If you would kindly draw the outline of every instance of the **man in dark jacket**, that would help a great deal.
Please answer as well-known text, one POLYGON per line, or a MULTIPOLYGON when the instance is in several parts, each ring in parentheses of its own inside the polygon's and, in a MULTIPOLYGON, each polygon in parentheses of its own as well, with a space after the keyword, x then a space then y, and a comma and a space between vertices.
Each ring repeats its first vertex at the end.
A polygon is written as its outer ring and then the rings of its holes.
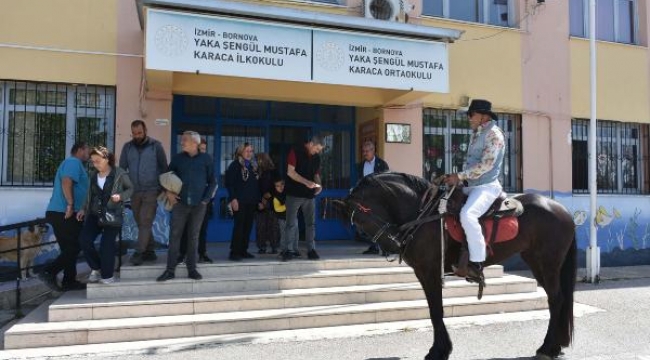
POLYGON ((147 136, 146 124, 141 120, 136 120, 131 123, 132 140, 124 144, 120 157, 119 167, 127 171, 130 179, 134 186, 134 192, 131 198, 131 204, 135 221, 138 226, 138 238, 136 250, 131 259, 131 263, 136 266, 140 265, 145 261, 155 261, 157 257, 154 251, 155 244, 152 233, 152 228, 157 208, 157 197, 160 189, 159 182, 159 175, 167 171, 167 159, 164 149, 159 141, 147 136))
POLYGON ((320 174, 320 153, 323 148, 322 139, 318 136, 313 136, 310 141, 292 148, 287 157, 287 176, 285 189, 286 193, 286 235, 281 245, 283 261, 288 261, 294 256, 299 255, 298 248, 298 211, 302 209, 305 225, 305 235, 308 251, 308 259, 315 260, 320 258, 315 249, 315 198, 322 190, 320 174))
POLYGON ((187 223, 189 232, 187 248, 186 263, 189 278, 196 280, 203 278, 196 268, 197 260, 197 247, 200 228, 203 221, 207 205, 214 195, 217 186, 214 174, 214 162, 211 156, 198 150, 201 140, 200 135, 193 131, 187 131, 182 134, 181 142, 182 152, 177 154, 173 157, 169 166, 169 170, 174 172, 182 181, 182 187, 179 195, 167 190, 167 199, 173 206, 171 218, 171 232, 169 240, 169 248, 167 262, 167 268, 162 275, 158 277, 156 281, 166 281, 174 278, 181 238, 187 223))
MULTIPOLYGON (((361 178, 374 173, 389 171, 389 166, 385 161, 376 155, 376 151, 374 143, 371 141, 367 141, 363 144, 362 151, 363 161, 360 162, 357 167, 358 174, 361 178)), ((372 243, 370 246, 363 254, 379 254, 379 248, 377 243, 372 243)), ((365 241, 369 241, 365 236, 357 230, 357 236, 365 241)), ((383 255, 387 255, 384 252, 383 255)))

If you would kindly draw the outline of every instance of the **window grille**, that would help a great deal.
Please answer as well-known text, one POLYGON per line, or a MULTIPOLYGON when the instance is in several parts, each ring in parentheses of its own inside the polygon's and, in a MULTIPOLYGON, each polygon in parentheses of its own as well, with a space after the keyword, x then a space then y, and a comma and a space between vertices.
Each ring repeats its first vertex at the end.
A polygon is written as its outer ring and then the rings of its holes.
MULTIPOLYGON (((436 109, 424 109, 423 140, 423 176, 430 181, 441 175, 455 173, 462 171, 472 131, 466 114, 454 110, 436 109)), ((501 183, 506 192, 516 192, 521 191, 520 166, 520 127, 521 119, 520 115, 513 114, 497 113, 498 117, 497 125, 504 131, 506 143, 501 183)))
MULTIPOLYGON (((648 126, 635 123, 625 123, 609 121, 597 121, 597 183, 598 193, 615 194, 633 194, 648 193, 647 180, 643 178, 645 173, 644 164, 648 164, 648 145, 647 140, 648 126)), ((574 193, 588 193, 589 174, 588 170, 589 154, 588 138, 589 134, 589 120, 575 119, 572 122, 572 176, 574 193)))
POLYGON ((0 186, 40 187, 52 186, 56 171, 61 161, 67 157, 75 141, 84 141, 90 146, 104 146, 114 149, 115 109, 115 87, 108 87, 4 80, 0 82, 0 186))

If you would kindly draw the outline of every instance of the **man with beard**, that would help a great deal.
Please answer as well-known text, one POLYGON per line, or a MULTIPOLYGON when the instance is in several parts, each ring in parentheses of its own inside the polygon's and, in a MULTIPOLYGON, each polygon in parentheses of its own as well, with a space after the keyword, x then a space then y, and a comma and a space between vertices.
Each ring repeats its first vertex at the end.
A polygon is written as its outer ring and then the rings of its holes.
POLYGON ((155 218, 157 206, 157 197, 160 190, 159 175, 167 171, 167 159, 164 149, 159 141, 147 136, 146 124, 141 120, 136 120, 131 123, 132 140, 124 144, 120 157, 119 166, 128 172, 130 179, 134 186, 134 192, 131 198, 131 205, 135 221, 138 226, 138 239, 135 252, 131 258, 131 263, 136 266, 140 265, 145 261, 155 261, 157 257, 154 251, 154 242, 152 232, 152 226, 155 218))

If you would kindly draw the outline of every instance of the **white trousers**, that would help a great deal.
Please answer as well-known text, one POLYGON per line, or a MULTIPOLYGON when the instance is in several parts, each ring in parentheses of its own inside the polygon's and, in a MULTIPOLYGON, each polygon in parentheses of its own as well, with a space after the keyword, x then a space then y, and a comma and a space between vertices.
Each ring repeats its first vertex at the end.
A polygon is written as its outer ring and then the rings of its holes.
POLYGON ((460 220, 468 241, 469 257, 471 262, 484 262, 486 258, 486 249, 485 240, 478 220, 490 207, 503 190, 498 180, 491 183, 483 185, 463 188, 463 192, 469 196, 466 203, 461 210, 460 215, 460 220))

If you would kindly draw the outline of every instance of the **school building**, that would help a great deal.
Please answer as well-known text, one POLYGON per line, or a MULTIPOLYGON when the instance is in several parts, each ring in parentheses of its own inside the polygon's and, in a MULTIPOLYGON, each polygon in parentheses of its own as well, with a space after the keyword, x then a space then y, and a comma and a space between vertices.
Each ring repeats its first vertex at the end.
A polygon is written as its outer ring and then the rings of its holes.
MULTIPOLYGON (((600 249, 631 265, 637 256, 650 253, 649 70, 650 11, 647 0, 598 0, 597 18, 598 214, 589 214, 588 177, 589 57, 587 0, 261 0, 257 1, 195 0, 1 0, 0 9, 0 225, 42 217, 50 195, 54 172, 77 139, 119 150, 130 138, 130 122, 143 118, 151 136, 163 142, 168 155, 179 151, 179 133, 193 129, 205 135, 219 175, 214 217, 209 224, 209 241, 229 241, 232 220, 227 211, 223 175, 237 145, 252 142, 256 152, 267 152, 283 170, 288 147, 317 132, 327 144, 322 156, 323 191, 317 199, 317 241, 352 238, 349 228, 334 216, 332 200, 345 197, 360 175, 355 172, 363 140, 375 140, 379 154, 395 170, 431 178, 460 170, 471 130, 462 111, 473 98, 489 99, 508 138, 502 183, 508 193, 536 192, 559 200, 573 213, 582 250, 588 245, 589 218, 596 215, 600 249)), ((156 239, 167 238, 161 225, 156 239)))

